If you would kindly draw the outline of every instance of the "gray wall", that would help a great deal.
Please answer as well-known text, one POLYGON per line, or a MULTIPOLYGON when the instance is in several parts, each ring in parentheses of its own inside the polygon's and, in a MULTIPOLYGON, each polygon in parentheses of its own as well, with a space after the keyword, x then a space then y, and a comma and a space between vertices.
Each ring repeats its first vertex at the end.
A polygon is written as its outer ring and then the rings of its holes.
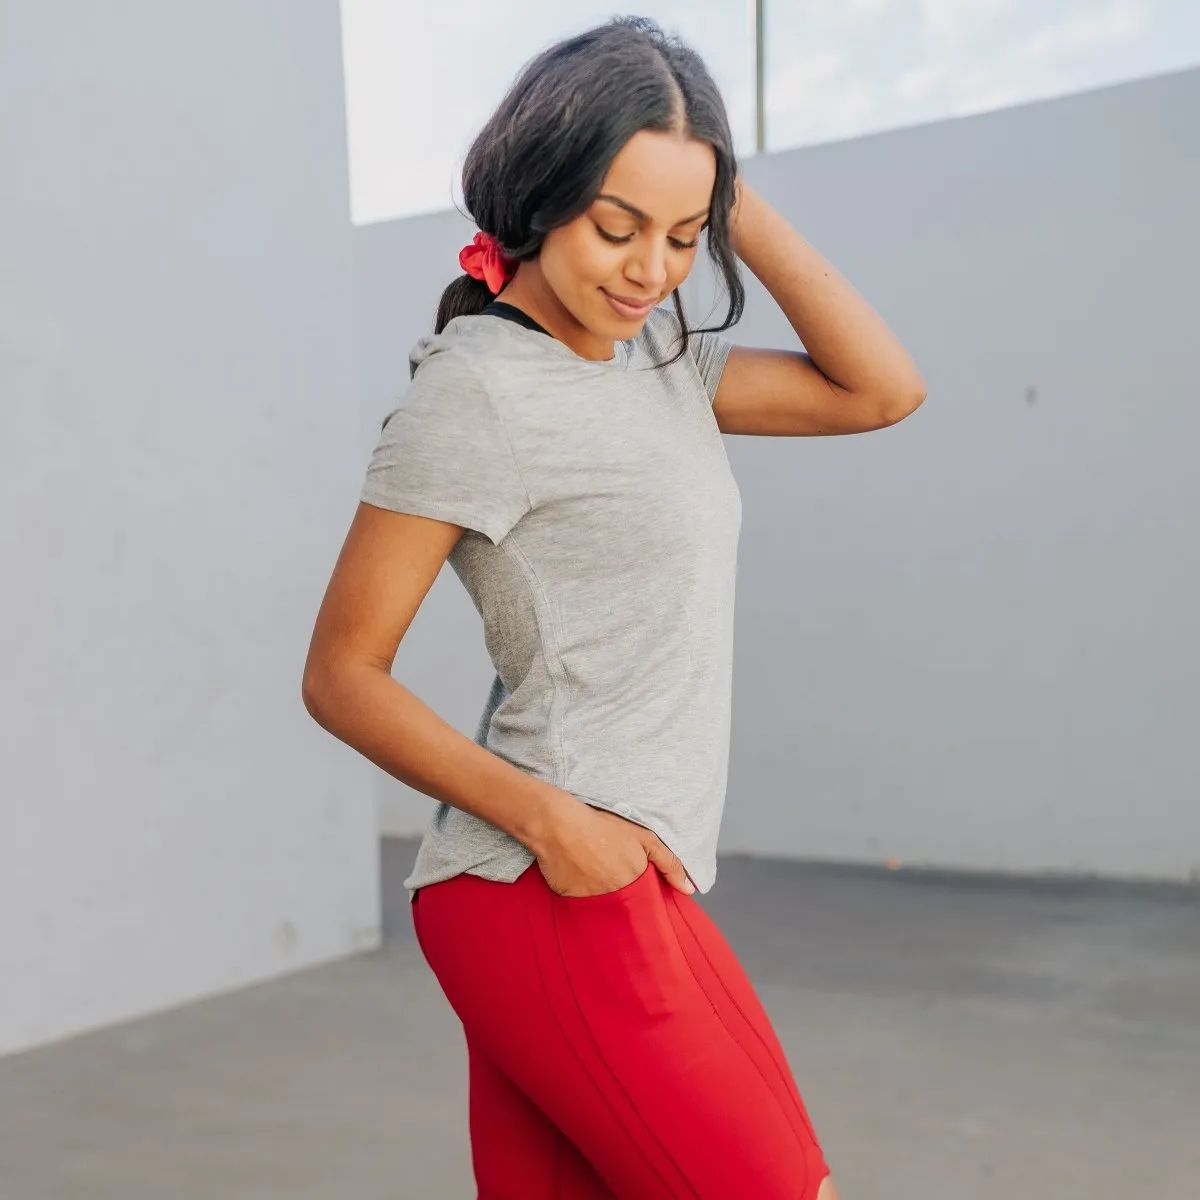
MULTIPOLYGON (((800 857, 1176 877, 1200 870, 1200 775, 1191 741, 1200 713, 1200 474, 1193 465, 1200 425, 1192 326, 1200 310, 1200 242, 1194 224, 1200 196, 1200 70, 1020 108, 747 161, 744 172, 865 294, 912 348, 931 390, 923 410, 892 430, 848 439, 726 439, 744 501, 736 643, 733 752, 723 848, 800 857)), ((364 416, 373 424, 404 385, 407 348, 426 327, 469 227, 454 213, 360 229, 357 241, 364 416)), ((464 732, 472 732, 491 676, 472 607, 448 569, 427 599, 397 672, 464 732)), ((733 336, 745 344, 795 344, 783 316, 753 279, 747 314, 733 336)), ((431 802, 379 776, 386 826, 419 829, 431 802)))
POLYGON ((356 498, 362 452, 352 331, 352 272, 338 10, 334 0, 185 3, 44 1, 3 5, 0 27, 0 559, 0 1051, 15 1049, 374 945, 378 937, 377 834, 367 766, 313 724, 300 703, 300 675, 313 617, 356 498))

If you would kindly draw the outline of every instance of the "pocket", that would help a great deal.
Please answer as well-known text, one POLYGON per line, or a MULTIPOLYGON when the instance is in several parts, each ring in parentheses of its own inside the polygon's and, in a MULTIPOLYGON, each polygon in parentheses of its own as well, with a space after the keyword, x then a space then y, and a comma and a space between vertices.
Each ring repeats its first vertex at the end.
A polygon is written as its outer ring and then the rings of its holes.
POLYGON ((619 1030, 628 1019, 656 1021, 675 1014, 687 1000, 689 972, 669 916, 660 873, 651 862, 645 871, 629 884, 613 892, 587 897, 556 897, 552 904, 557 946, 581 1011, 594 1029, 610 1025, 619 1030))
POLYGON ((619 888, 612 891, 583 896, 565 896, 555 892, 547 886, 555 900, 559 901, 572 906, 587 905, 621 899, 638 889, 641 884, 648 880, 652 872, 656 873, 657 869, 652 862, 648 861, 645 867, 635 879, 619 888))

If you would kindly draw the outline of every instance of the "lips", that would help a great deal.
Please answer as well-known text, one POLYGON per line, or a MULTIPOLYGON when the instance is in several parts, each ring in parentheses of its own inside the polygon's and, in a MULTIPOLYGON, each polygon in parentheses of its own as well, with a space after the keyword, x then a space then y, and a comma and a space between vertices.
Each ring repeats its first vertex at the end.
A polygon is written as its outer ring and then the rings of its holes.
POLYGON ((657 298, 632 298, 605 291, 611 297, 631 307, 651 307, 655 302, 657 298))
POLYGON ((631 318, 645 317, 657 301, 656 297, 643 300, 633 300, 613 294, 602 288, 600 289, 614 309, 622 315, 631 318))

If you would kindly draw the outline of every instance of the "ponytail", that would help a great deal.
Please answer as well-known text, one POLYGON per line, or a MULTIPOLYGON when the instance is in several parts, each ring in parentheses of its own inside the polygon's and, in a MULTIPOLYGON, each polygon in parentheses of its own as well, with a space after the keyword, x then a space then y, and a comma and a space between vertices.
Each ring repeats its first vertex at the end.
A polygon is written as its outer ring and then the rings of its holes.
POLYGON ((437 310, 434 328, 434 333, 441 333, 447 323, 455 317, 462 315, 478 315, 494 297, 487 283, 464 273, 450 283, 443 292, 437 310))

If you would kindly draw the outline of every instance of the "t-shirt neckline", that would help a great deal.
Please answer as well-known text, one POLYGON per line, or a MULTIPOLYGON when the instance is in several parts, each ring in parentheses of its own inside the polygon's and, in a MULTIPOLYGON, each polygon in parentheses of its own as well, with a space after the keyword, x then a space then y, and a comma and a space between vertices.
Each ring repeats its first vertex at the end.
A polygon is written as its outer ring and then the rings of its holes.
POLYGON ((552 335, 524 311, 503 301, 493 300, 477 315, 481 317, 488 316, 500 319, 506 328, 512 329, 521 337, 528 333, 536 336, 536 344, 542 345, 550 352, 568 356, 580 363, 603 369, 624 369, 629 361, 629 346, 627 341, 615 341, 613 357, 605 360, 588 359, 578 354, 563 342, 552 335))
POLYGON ((482 311, 481 315, 495 315, 512 321, 524 327, 547 336, 553 336, 545 328, 530 315, 510 303, 495 299, 490 302, 482 311))

